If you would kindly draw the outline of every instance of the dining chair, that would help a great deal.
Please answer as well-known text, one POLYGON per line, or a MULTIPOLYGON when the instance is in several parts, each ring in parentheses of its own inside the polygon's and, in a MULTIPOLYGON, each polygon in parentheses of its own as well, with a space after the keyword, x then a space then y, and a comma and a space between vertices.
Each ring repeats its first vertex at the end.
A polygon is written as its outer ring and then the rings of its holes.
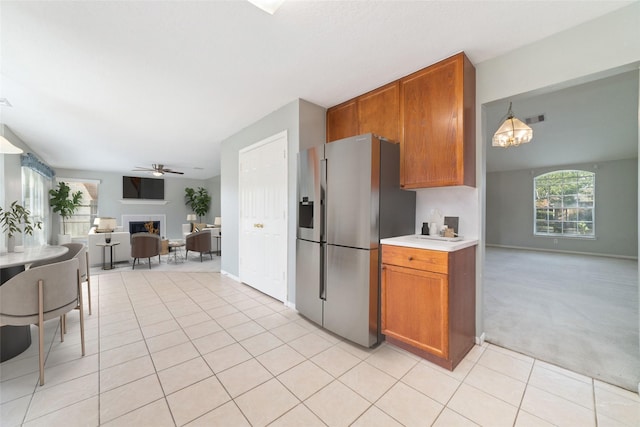
MULTIPOLYGON (((67 243, 60 245, 68 248, 68 251, 64 254, 52 259, 40 261, 31 264, 30 268, 63 261, 73 258, 77 258, 79 260, 81 280, 81 283, 87 282, 87 293, 89 309, 89 315, 92 315, 91 300, 90 275, 89 266, 90 266, 87 247, 82 243, 67 243)), ((62 331, 66 333, 66 326, 63 319, 63 326, 62 331)))
POLYGON ((34 324, 38 326, 39 352, 40 386, 44 385, 44 322, 57 317, 60 319, 61 341, 65 341, 62 332, 65 314, 79 307, 80 313, 80 328, 82 357, 85 353, 83 297, 79 269, 79 259, 73 258, 68 260, 29 268, 13 277, 0 286, 0 326, 10 325, 15 326, 22 326, 34 324))

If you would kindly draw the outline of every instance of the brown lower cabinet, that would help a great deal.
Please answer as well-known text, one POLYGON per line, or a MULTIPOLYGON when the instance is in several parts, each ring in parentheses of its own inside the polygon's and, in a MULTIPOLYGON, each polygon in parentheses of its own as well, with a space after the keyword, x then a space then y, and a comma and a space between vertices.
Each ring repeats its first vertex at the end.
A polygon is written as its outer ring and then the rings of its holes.
POLYGON ((381 327, 387 341, 452 371, 473 346, 475 339, 475 246, 452 252, 437 251, 389 245, 382 245, 382 260, 381 327))

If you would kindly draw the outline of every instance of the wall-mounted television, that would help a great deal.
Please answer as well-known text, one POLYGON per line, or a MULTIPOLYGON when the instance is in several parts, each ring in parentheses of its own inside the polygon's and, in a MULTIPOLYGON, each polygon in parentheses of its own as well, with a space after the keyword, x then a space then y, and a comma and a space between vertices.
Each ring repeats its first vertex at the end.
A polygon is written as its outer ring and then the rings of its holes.
POLYGON ((164 200, 164 180, 160 179, 139 177, 123 176, 123 199, 141 199, 164 200))

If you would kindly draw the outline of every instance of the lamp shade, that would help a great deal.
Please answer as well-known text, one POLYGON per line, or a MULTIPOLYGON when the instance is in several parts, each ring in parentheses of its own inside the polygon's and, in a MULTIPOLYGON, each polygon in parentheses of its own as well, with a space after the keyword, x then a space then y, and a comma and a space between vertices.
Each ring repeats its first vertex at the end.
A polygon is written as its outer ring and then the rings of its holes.
POLYGON ((497 131, 495 133, 492 140, 492 147, 505 147, 518 146, 531 141, 533 137, 533 130, 520 120, 514 117, 512 110, 512 103, 510 103, 507 118, 497 131))
POLYGON ((116 226, 116 220, 115 218, 107 217, 103 217, 99 218, 99 223, 97 227, 97 231, 104 232, 111 232, 115 230, 116 226))
POLYGON ((100 223, 100 218, 98 217, 97 216, 94 220, 93 225, 98 226, 100 223))
POLYGON ((195 214, 188 214, 187 217, 187 221, 195 221, 197 218, 195 214))
POLYGON ((221 217, 215 217, 214 222, 214 226, 221 226, 221 217))

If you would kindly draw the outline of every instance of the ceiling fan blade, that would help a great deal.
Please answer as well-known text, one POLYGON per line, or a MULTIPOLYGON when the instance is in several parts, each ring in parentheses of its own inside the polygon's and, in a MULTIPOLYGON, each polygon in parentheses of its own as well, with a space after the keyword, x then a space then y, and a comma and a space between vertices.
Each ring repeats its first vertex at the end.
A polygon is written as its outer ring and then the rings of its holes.
POLYGON ((162 174, 169 173, 178 174, 183 176, 184 172, 176 171, 166 168, 165 169, 163 164, 152 164, 152 168, 148 168, 140 167, 136 166, 134 170, 132 171, 150 172, 162 174))

